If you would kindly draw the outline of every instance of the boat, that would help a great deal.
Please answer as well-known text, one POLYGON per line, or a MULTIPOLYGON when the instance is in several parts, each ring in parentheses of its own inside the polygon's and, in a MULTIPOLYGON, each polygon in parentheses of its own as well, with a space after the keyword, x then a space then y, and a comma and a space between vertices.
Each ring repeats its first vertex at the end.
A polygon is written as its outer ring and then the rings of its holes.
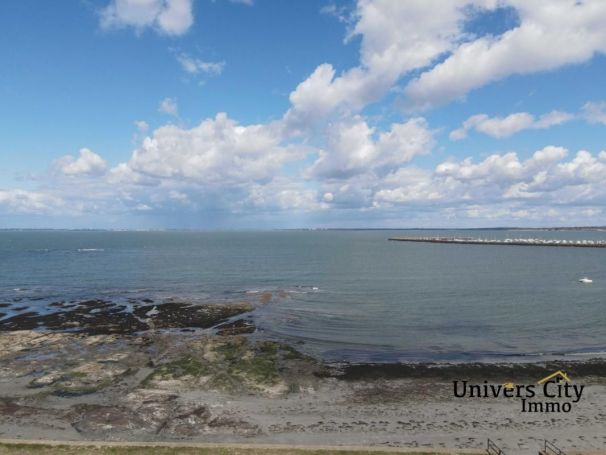
POLYGON ((580 283, 587 284, 593 283, 593 280, 587 277, 583 277, 578 280, 580 283))

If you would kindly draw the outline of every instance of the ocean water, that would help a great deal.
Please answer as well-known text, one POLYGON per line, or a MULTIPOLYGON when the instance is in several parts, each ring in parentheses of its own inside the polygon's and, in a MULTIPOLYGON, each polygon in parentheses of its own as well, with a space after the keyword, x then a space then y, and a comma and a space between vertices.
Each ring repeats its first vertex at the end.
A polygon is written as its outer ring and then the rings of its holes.
POLYGON ((296 343, 304 350, 329 360, 396 362, 401 361, 496 361, 561 357, 579 358, 606 355, 606 249, 430 244, 386 241, 389 236, 457 235, 488 238, 527 237, 606 240, 606 232, 586 231, 375 231, 172 232, 40 231, 0 231, 0 303, 10 302, 13 307, 0 309, 10 317, 18 301, 18 311, 45 311, 49 303, 58 300, 101 298, 112 300, 179 297, 200 301, 219 299, 242 299, 262 290, 281 291, 283 296, 254 313, 260 335, 296 343), (577 283, 583 275, 595 280, 590 286, 577 283))

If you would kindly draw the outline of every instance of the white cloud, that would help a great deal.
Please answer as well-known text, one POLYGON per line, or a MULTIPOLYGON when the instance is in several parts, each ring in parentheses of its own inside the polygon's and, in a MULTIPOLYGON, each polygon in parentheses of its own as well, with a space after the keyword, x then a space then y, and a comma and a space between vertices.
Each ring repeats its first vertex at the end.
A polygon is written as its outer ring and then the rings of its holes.
MULTIPOLYGON (((584 200, 588 202, 593 196, 606 195, 597 183, 606 177, 606 157, 603 153, 595 157, 585 151, 579 151, 573 159, 567 162, 562 162, 568 151, 560 147, 544 147, 527 160, 521 162, 516 153, 508 153, 504 155, 492 155, 476 165, 470 158, 458 163, 444 163, 436 168, 436 174, 439 178, 465 184, 467 192, 481 189, 485 196, 492 195, 503 199, 520 198, 543 198, 556 195, 555 201, 561 203, 584 200)), ((477 193, 474 197, 481 196, 477 193)))
MULTIPOLYGON (((333 66, 327 63, 318 66, 311 75, 290 94, 291 108, 285 115, 286 124, 293 131, 299 133, 311 124, 336 111, 355 112, 382 97, 403 74, 425 67, 445 52, 453 49, 454 44, 464 36, 461 28, 465 14, 462 7, 472 1, 454 0, 446 2, 435 0, 396 2, 389 0, 359 0, 355 16, 358 20, 349 38, 358 35, 362 37, 360 65, 337 75, 333 66)), ((487 3, 482 0, 474 3, 487 3)))
MULTIPOLYGON (((549 146, 537 151, 528 160, 520 160, 516 153, 494 154, 477 163, 470 158, 459 161, 450 160, 442 163, 433 171, 410 168, 402 168, 388 176, 377 184, 373 199, 375 206, 406 205, 417 203, 433 204, 432 213, 441 207, 456 209, 460 207, 472 207, 467 216, 490 218, 517 217, 525 213, 532 216, 551 217, 547 209, 553 210, 558 206, 568 207, 579 216, 596 216, 599 212, 579 212, 585 206, 598 206, 606 202, 606 189, 601 183, 606 177, 606 151, 595 156, 586 151, 579 151, 570 161, 564 161, 568 151, 560 147, 549 146)), ((573 217, 564 220, 570 223, 573 217)))
POLYGON ((352 119, 335 124, 330 127, 327 134, 327 149, 320 152, 320 156, 313 165, 309 172, 313 177, 328 178, 341 178, 350 176, 357 173, 373 170, 385 172, 406 163, 418 155, 426 154, 430 152, 434 144, 433 138, 425 120, 421 118, 414 118, 404 123, 392 124, 389 131, 379 133, 377 139, 373 138, 377 130, 372 128, 359 116, 352 119))
POLYGON ((562 124, 573 119, 574 115, 565 112, 557 111, 553 111, 537 118, 529 113, 522 112, 511 114, 505 117, 490 117, 485 114, 480 114, 469 117, 463 124, 461 128, 452 131, 449 136, 451 140, 460 140, 465 138, 470 130, 474 130, 496 138, 501 138, 508 137, 518 132, 528 129, 546 129, 552 126, 562 124))
POLYGON ((375 207, 380 207, 383 203, 396 204, 404 204, 414 202, 423 201, 428 202, 443 199, 446 195, 442 190, 432 179, 431 172, 416 168, 402 168, 387 177, 381 186, 385 186, 388 188, 379 188, 374 195, 373 203, 375 207))
POLYGON ((179 54, 177 57, 178 62, 180 63, 183 70, 191 74, 196 74, 203 73, 216 76, 221 74, 225 66, 225 61, 217 62, 203 61, 203 60, 189 56, 186 54, 179 54))
POLYGON ((583 106, 582 110, 584 118, 590 123, 595 124, 599 124, 606 125, 606 102, 588 102, 583 106))
POLYGON ((520 18, 520 25, 498 36, 484 36, 459 44, 447 59, 421 74, 407 85, 405 92, 411 105, 419 107, 428 107, 460 98, 473 89, 512 75, 520 75, 555 69, 568 64, 576 64, 589 60, 594 54, 606 52, 606 29, 603 25, 606 20, 606 2, 595 0, 578 1, 570 0, 538 0, 529 2, 524 0, 503 0, 502 5, 509 5, 515 8, 520 18))
POLYGON ((144 139, 140 147, 134 151, 131 160, 123 166, 114 171, 126 175, 131 171, 151 178, 187 179, 198 183, 224 185, 269 179, 277 173, 283 163, 300 156, 295 147, 284 147, 280 145, 281 138, 279 129, 271 125, 256 125, 242 126, 227 117, 223 112, 214 118, 205 120, 192 129, 185 129, 172 125, 163 126, 154 131, 152 135, 144 139))
POLYGON ((69 176, 101 174, 105 172, 107 168, 106 162, 97 154, 86 148, 84 148, 79 150, 79 158, 74 158, 73 156, 69 155, 64 156, 57 160, 56 167, 63 174, 69 176))
MULTIPOLYGON (((405 215, 429 221, 463 217, 477 219, 554 219, 573 212, 580 217, 604 216, 600 208, 606 201, 606 151, 596 155, 583 150, 569 158, 566 148, 547 146, 524 160, 516 153, 492 154, 482 159, 449 159, 428 170, 415 166, 414 159, 431 151, 434 146, 433 134, 423 117, 394 123, 382 131, 359 114, 365 107, 389 93, 405 93, 414 106, 429 106, 461 96, 470 90, 512 74, 523 74, 586 60, 603 48, 603 6, 592 0, 577 5, 571 0, 524 2, 520 0, 373 0, 360 0, 351 17, 335 9, 324 12, 338 14, 351 27, 348 39, 361 36, 359 64, 340 73, 329 62, 320 65, 290 93, 291 108, 275 123, 242 125, 221 113, 190 128, 170 124, 150 131, 146 122, 137 122, 136 147, 130 158, 107 171, 104 159, 84 148, 79 157, 63 157, 56 163, 61 174, 80 178, 64 178, 54 173, 43 191, 0 190, 0 206, 12 211, 43 212, 51 207, 78 212, 155 214, 181 210, 191 213, 226 213, 244 215, 283 211, 333 213, 336 219, 343 213, 401 221, 405 215), (497 37, 473 36, 465 32, 470 6, 488 9, 512 5, 520 16, 520 26, 497 37), (396 86, 412 74, 419 75, 403 91, 396 86), (570 23, 562 24, 563 16, 570 16, 570 23), (329 125, 325 132, 315 127, 329 125)), ((148 27, 165 34, 177 35, 185 32, 193 22, 191 0, 114 0, 101 12, 103 27, 134 27, 138 32, 148 27)), ((555 111, 539 117, 522 111, 505 117, 473 116, 451 134, 452 139, 462 138, 471 130, 502 138, 526 129, 546 128, 570 120, 571 114, 555 111)), ((193 74, 221 74, 225 62, 208 62, 184 53, 176 56, 184 71, 193 74)), ((589 122, 604 123, 605 104, 588 103, 582 111, 589 122)), ((177 117, 178 107, 175 98, 164 98, 157 110, 177 117)))
POLYGON ((192 0, 167 0, 164 8, 157 17, 157 21, 159 26, 162 31, 170 35, 182 35, 193 25, 192 0))
POLYGON ((339 22, 344 23, 349 25, 354 18, 350 7, 345 5, 336 5, 335 3, 331 3, 324 6, 320 9, 320 13, 332 16, 336 18, 339 22))
MULTIPOLYGON (((606 3, 596 0, 580 2, 572 0, 539 0, 532 2, 520 0, 455 0, 447 2, 436 0, 395 2, 390 0, 359 0, 353 18, 357 20, 352 27, 348 39, 358 35, 362 37, 359 65, 339 73, 330 63, 322 63, 290 93, 291 107, 284 116, 287 131, 294 135, 303 135, 308 128, 322 124, 326 117, 355 114, 368 105, 382 98, 404 76, 421 69, 421 75, 409 82, 403 90, 407 105, 412 108, 424 108, 450 101, 461 97, 473 89, 514 74, 526 74, 559 68, 564 65, 588 61, 595 53, 606 52, 606 29, 602 25, 606 19, 606 3), (499 8, 514 8, 520 20, 519 25, 497 36, 489 35, 477 36, 465 32, 466 21, 473 16, 499 8)), ((333 15, 336 7, 329 5, 323 10, 333 15)), ((538 119, 534 126, 542 129, 541 122, 555 119, 538 119)))
POLYGON ((256 183, 249 188, 249 195, 243 204, 237 204, 243 206, 250 205, 257 210, 272 211, 304 211, 323 210, 329 207, 325 202, 326 198, 321 198, 317 190, 308 188, 299 182, 279 176, 264 184, 256 183))
POLYGON ((159 112, 174 116, 178 116, 178 107, 176 99, 168 97, 162 100, 158 108, 159 112))
POLYGON ((148 123, 142 120, 139 120, 134 122, 137 129, 139 133, 145 133, 149 128, 149 127, 148 123))
POLYGON ((148 27, 152 27, 164 35, 181 35, 188 31, 193 23, 192 0, 112 0, 100 13, 100 21, 101 27, 106 29, 113 28, 133 27, 139 32, 148 27))
MULTIPOLYGON (((225 213, 244 219, 274 213, 299 213, 312 213, 316 216, 331 217, 340 225, 348 225, 352 218, 367 226, 372 219, 380 225, 401 225, 404 219, 427 225, 445 226, 455 222, 472 225, 488 223, 514 224, 518 221, 549 222, 564 224, 583 222, 599 223, 604 217, 603 207, 606 202, 606 151, 596 154, 581 150, 569 158, 567 149, 550 146, 537 151, 527 159, 521 159, 517 153, 493 154, 481 160, 470 158, 444 161, 432 169, 421 169, 408 161, 426 147, 411 146, 411 133, 424 126, 420 119, 394 125, 385 132, 374 131, 360 119, 336 126, 335 134, 338 158, 330 167, 319 159, 303 177, 302 172, 315 150, 282 144, 279 128, 274 125, 239 125, 223 113, 189 130, 170 125, 156 129, 133 153, 131 159, 104 173, 81 173, 79 179, 56 179, 44 191, 0 190, 0 213, 73 214, 116 214, 145 212, 152 216, 161 213, 225 213), (392 144, 399 144, 403 137, 405 146, 403 154, 393 153, 392 144), (354 156, 338 155, 350 146, 356 150, 354 156), (340 134, 352 128, 358 131, 341 139, 340 134), (375 160, 367 161, 367 155, 375 155, 375 160)), ((432 142, 429 135, 419 143, 432 142)))
POLYGON ((494 154, 489 156, 477 164, 470 158, 460 161, 446 161, 436 167, 436 176, 453 179, 460 182, 487 182, 508 185, 511 181, 529 180, 538 172, 546 172, 552 164, 564 158, 568 154, 565 148, 550 146, 537 152, 525 162, 521 162, 515 152, 510 152, 502 155, 494 154))
POLYGON ((432 170, 406 165, 396 168, 384 175, 379 175, 371 170, 348 177, 326 179, 322 181, 320 194, 329 194, 323 201, 332 207, 353 208, 361 212, 380 210, 385 215, 398 208, 400 214, 422 212, 437 225, 444 225, 443 221, 436 222, 444 210, 453 210, 460 217, 487 219, 533 219, 539 221, 554 218, 558 207, 565 207, 564 211, 571 213, 571 217, 562 217, 561 221, 569 224, 573 221, 572 213, 578 219, 601 216, 602 212, 593 209, 606 203, 606 187, 601 183, 606 177, 606 152, 593 155, 586 151, 580 151, 567 161, 568 151, 561 147, 549 146, 535 152, 529 159, 521 160, 516 153, 493 154, 478 162, 471 159, 445 161, 432 170))
POLYGON ((40 192, 27 191, 18 189, 12 189, 4 190, 0 189, 0 208, 4 208, 8 213, 53 213, 54 210, 63 206, 63 201, 58 197, 40 192))

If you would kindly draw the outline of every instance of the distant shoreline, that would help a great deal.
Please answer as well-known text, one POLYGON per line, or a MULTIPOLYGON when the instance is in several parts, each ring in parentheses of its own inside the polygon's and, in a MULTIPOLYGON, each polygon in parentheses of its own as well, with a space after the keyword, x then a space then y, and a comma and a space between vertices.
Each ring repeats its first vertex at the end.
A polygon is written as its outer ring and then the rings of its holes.
POLYGON ((269 232, 292 231, 402 231, 476 231, 480 230, 499 231, 597 231, 599 232, 606 231, 606 226, 578 226, 556 227, 513 227, 406 227, 390 228, 386 227, 372 228, 361 227, 357 228, 336 227, 332 228, 313 227, 305 228, 290 228, 248 229, 242 228, 226 229, 195 229, 163 228, 138 229, 120 228, 110 228, 106 229, 100 228, 0 228, 0 232, 45 232, 49 231, 64 232, 139 232, 143 233, 148 232, 199 233, 208 233, 219 232, 223 233, 238 232, 269 232))

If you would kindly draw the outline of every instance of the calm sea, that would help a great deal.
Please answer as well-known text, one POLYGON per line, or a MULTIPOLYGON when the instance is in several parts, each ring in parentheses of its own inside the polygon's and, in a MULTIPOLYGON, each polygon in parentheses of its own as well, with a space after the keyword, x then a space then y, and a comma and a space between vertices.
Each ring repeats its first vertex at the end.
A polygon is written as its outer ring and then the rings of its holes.
POLYGON ((399 235, 458 235, 489 238, 526 237, 580 239, 606 239, 606 232, 579 231, 553 232, 478 230, 474 231, 282 231, 260 232, 115 232, 93 231, 0 231, 0 302, 19 302, 19 311, 44 310, 51 301, 102 297, 106 299, 151 298, 157 300, 170 297, 188 298, 198 301, 241 298, 265 290, 284 291, 283 297, 259 310, 255 316, 261 335, 300 343, 301 348, 330 360, 376 361, 455 361, 535 359, 545 357, 606 355, 606 249, 459 245, 388 242, 387 237, 399 235), (595 281, 590 285, 580 284, 577 279, 586 275, 595 281))

